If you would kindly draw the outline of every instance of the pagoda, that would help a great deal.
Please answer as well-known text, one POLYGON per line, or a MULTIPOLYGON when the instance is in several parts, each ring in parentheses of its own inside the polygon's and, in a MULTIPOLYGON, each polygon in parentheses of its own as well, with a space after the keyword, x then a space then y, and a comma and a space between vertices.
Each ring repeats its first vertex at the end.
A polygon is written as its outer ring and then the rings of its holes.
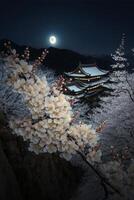
POLYGON ((104 84, 108 81, 108 76, 109 72, 101 69, 95 64, 97 63, 89 64, 82 64, 80 63, 76 69, 74 71, 70 72, 65 72, 64 74, 65 80, 64 89, 64 93, 70 95, 75 96, 73 95, 82 97, 85 96, 92 96, 104 90, 105 88, 104 84))

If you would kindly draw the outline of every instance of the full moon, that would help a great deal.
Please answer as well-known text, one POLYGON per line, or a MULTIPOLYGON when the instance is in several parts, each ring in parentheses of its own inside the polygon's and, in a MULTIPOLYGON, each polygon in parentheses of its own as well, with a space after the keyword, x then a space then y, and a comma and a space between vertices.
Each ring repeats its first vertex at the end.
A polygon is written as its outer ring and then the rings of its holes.
POLYGON ((55 36, 50 36, 49 39, 50 44, 54 45, 54 43, 55 45, 57 40, 55 36))

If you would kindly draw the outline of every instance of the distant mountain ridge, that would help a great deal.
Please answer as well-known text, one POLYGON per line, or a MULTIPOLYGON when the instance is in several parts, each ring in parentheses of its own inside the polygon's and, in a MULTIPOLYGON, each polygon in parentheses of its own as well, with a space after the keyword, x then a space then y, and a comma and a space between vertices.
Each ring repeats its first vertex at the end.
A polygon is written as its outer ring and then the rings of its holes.
MULTIPOLYGON (((48 47, 49 54, 48 54, 44 64, 48 67, 54 69, 59 75, 59 73, 63 73, 65 71, 71 71, 76 68, 79 63, 80 62, 86 64, 92 63, 96 62, 97 65, 102 68, 106 70, 110 70, 110 65, 112 64, 112 60, 110 55, 98 56, 86 56, 78 53, 71 50, 65 49, 61 49, 50 47, 49 49, 48 47)), ((29 47, 31 53, 30 54, 30 60, 33 60, 40 56, 44 48, 36 49, 38 48, 29 47)), ((11 41, 12 48, 15 48, 16 50, 19 54, 23 54, 23 52, 26 47, 26 45, 19 45, 11 41)), ((4 42, 9 41, 6 39, 2 39, 4 40, 0 40, 0 51, 2 51, 3 46, 4 42)))

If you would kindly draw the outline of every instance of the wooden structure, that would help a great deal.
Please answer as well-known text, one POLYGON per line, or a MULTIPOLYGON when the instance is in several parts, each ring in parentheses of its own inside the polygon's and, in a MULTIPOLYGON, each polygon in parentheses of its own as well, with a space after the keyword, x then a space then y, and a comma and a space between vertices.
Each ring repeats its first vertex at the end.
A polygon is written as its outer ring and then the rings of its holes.
POLYGON ((65 78, 64 93, 70 95, 85 96, 92 96, 104 90, 105 86, 103 85, 107 82, 108 78, 108 73, 110 72, 100 69, 95 63, 91 64, 82 64, 80 63, 76 69, 74 71, 70 72, 64 73, 65 78))

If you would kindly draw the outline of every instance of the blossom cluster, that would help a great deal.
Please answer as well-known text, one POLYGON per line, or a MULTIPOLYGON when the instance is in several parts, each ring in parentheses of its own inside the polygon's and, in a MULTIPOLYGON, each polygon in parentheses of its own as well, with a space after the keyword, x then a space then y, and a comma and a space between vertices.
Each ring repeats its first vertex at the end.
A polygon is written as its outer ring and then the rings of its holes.
POLYGON ((9 123, 10 127, 16 135, 22 136, 24 140, 29 141, 29 150, 34 152, 37 154, 45 152, 54 153, 59 153, 61 157, 63 157, 68 160, 78 151, 84 152, 86 156, 89 161, 100 161, 101 151, 96 147, 98 144, 98 135, 94 129, 90 126, 86 124, 82 123, 73 124, 74 115, 70 103, 69 98, 62 93, 54 84, 50 87, 45 77, 40 77, 35 73, 35 66, 31 65, 23 59, 19 59, 16 55, 16 51, 12 49, 12 54, 5 58, 5 63, 7 68, 10 72, 7 79, 6 83, 11 86, 13 90, 21 94, 25 103, 31 114, 31 117, 26 117, 22 119, 10 118, 9 123))

